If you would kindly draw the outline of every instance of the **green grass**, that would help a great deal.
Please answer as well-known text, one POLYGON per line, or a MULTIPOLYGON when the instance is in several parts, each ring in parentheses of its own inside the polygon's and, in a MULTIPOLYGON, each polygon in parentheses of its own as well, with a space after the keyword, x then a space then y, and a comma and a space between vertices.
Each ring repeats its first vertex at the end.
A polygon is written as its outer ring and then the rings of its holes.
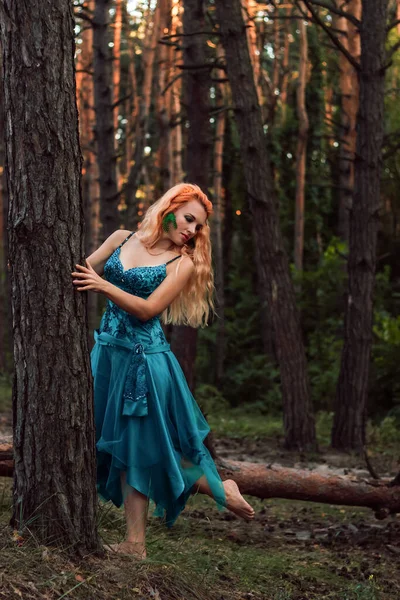
MULTIPOLYGON (((395 579, 397 574, 390 556, 376 561, 376 551, 323 545, 316 540, 297 542, 283 537, 286 529, 304 518, 306 527, 323 519, 328 523, 357 523, 359 519, 372 518, 366 509, 351 509, 304 502, 291 502, 287 500, 251 500, 258 514, 262 511, 267 515, 266 522, 282 532, 282 539, 270 535, 262 522, 246 524, 238 520, 225 520, 226 513, 217 511, 210 499, 200 496, 193 497, 173 528, 168 529, 157 519, 150 516, 147 543, 149 559, 140 564, 129 557, 113 555, 100 558, 88 557, 83 561, 73 562, 58 549, 46 548, 27 536, 22 547, 16 544, 7 525, 11 502, 11 482, 3 479, 0 491, 0 553, 2 557, 0 572, 0 596, 12 600, 23 598, 38 600, 60 600, 64 597, 79 600, 124 600, 130 598, 169 600, 243 600, 365 600, 394 600, 400 587, 391 591, 387 578, 395 579)), ((124 534, 123 512, 107 504, 100 504, 98 518, 99 533, 105 544, 121 540, 124 534)))

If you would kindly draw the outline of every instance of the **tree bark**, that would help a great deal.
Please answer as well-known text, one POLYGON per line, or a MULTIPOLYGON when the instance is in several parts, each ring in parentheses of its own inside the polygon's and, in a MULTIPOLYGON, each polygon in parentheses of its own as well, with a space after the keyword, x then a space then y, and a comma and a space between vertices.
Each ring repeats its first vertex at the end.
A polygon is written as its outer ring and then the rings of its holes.
POLYGON ((290 277, 289 266, 279 226, 279 219, 270 161, 268 153, 247 44, 246 31, 241 13, 240 0, 219 0, 216 5, 218 19, 226 55, 228 77, 231 85, 235 116, 238 128, 250 210, 253 218, 253 231, 256 260, 261 289, 265 290, 266 296, 262 301, 267 301, 274 333, 277 356, 280 368, 284 410, 285 444, 287 448, 314 448, 316 443, 314 421, 311 410, 307 366, 292 281, 290 277))
MULTIPOLYGON (((205 7, 204 0, 184 0, 183 29, 185 36, 183 40, 183 57, 185 69, 184 80, 185 91, 184 98, 186 113, 189 126, 188 133, 185 166, 186 175, 185 179, 191 183, 197 184, 206 194, 209 186, 209 174, 211 162, 211 151, 212 141, 209 114, 210 69, 204 66, 206 62, 206 37, 197 33, 205 30, 205 7)), ((195 380, 194 365, 196 356, 197 342, 197 330, 193 328, 184 326, 173 326, 171 343, 172 349, 181 365, 190 388, 194 390, 195 380)))
MULTIPOLYGON (((85 254, 90 255, 98 248, 100 241, 100 196, 98 167, 95 152, 95 141, 94 134, 96 119, 94 108, 94 86, 91 71, 93 67, 93 28, 84 22, 81 34, 82 41, 76 61, 77 72, 76 76, 77 102, 79 118, 80 142, 83 156, 82 177, 82 185, 85 221, 85 254)), ((88 308, 89 326, 90 332, 94 329, 98 320, 97 312, 99 303, 99 296, 91 293, 88 298, 88 308)), ((94 15, 94 0, 88 0, 84 5, 90 15, 94 15)))
MULTIPOLYGON (((352 203, 354 183, 354 164, 356 148, 356 124, 359 101, 359 86, 357 72, 341 52, 339 56, 340 72, 339 80, 341 95, 341 116, 339 174, 339 207, 338 230, 339 236, 348 243, 349 237, 349 213, 352 203)), ((341 37, 342 44, 358 63, 360 59, 360 35, 355 25, 343 16, 336 21, 338 29, 345 32, 341 37)), ((344 11, 361 20, 361 0, 352 0, 343 6, 344 11)))
POLYGON ((109 11, 111 4, 111 0, 95 0, 95 9, 93 19, 93 60, 94 82, 94 97, 96 117, 96 137, 100 192, 100 203, 101 239, 105 239, 118 228, 120 223, 118 208, 119 200, 117 180, 115 141, 115 134, 113 124, 112 64, 113 58, 109 46, 110 37, 109 24, 110 20, 109 11))
MULTIPOLYGON (((0 285, 0 321, 2 325, 0 328, 0 375, 9 375, 11 368, 10 359, 12 351, 11 303, 10 305, 9 282, 9 275, 7 267, 8 259, 7 224, 8 202, 7 184, 5 174, 5 133, 4 129, 5 125, 4 114, 4 96, 2 88, 0 91, 0 285)), ((0 55, 0 73, 2 70, 1 65, 2 61, 0 55)))
POLYGON ((40 542, 55 544, 81 554, 98 550, 96 527, 95 448, 91 376, 87 340, 86 299, 74 291, 70 274, 75 264, 82 261, 84 253, 84 225, 80 181, 81 160, 79 146, 74 74, 74 22, 70 0, 43 0, 27 3, 5 0, 1 26, 4 75, 7 169, 9 189, 9 238, 13 319, 15 375, 13 393, 14 456, 15 461, 13 525, 22 531, 27 525, 40 542))
POLYGON ((384 100, 385 52, 387 0, 362 0, 361 48, 361 59, 359 75, 360 103, 357 121, 357 140, 355 172, 354 200, 350 212, 350 230, 348 272, 348 289, 344 328, 344 344, 341 360, 341 366, 336 396, 335 414, 332 435, 332 447, 343 450, 361 450, 365 442, 366 404, 367 398, 372 334, 373 296, 376 265, 377 231, 379 223, 381 165, 382 161, 381 151, 384 129, 384 100))
MULTIPOLYGON (((297 114, 299 122, 298 139, 296 153, 296 186, 295 219, 294 262, 297 270, 302 272, 303 268, 304 240, 305 204, 305 188, 307 145, 309 126, 309 122, 306 104, 307 69, 308 63, 308 50, 307 29, 304 17, 300 17, 298 22, 299 36, 299 71, 297 93, 297 114)), ((308 12, 301 2, 300 7, 303 11, 308 12)))
POLYGON ((278 466, 267 466, 254 463, 232 461, 229 466, 220 468, 219 471, 223 479, 231 478, 235 480, 242 494, 246 494, 260 498, 283 498, 295 500, 309 501, 340 505, 368 507, 375 511, 377 519, 400 512, 400 486, 391 486, 389 482, 380 482, 364 480, 355 480, 347 477, 323 475, 304 470, 285 468, 278 466))

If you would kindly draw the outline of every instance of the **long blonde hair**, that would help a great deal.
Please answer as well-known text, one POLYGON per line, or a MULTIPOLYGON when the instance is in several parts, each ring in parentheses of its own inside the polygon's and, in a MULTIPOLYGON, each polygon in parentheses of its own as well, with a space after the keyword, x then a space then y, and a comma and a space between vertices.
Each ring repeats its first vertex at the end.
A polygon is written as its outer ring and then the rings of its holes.
MULTIPOLYGON (((210 227, 207 220, 203 227, 195 234, 193 246, 187 245, 176 247, 179 252, 190 257, 194 264, 194 272, 186 285, 177 297, 163 313, 161 318, 164 323, 181 324, 189 325, 193 327, 204 327, 207 323, 210 313, 214 311, 213 297, 214 287, 214 280, 211 261, 210 227)), ((206 211, 207 219, 212 212, 212 204, 207 197, 197 185, 184 183, 174 186, 148 208, 140 228, 137 234, 141 242, 148 248, 154 246, 163 235, 162 222, 167 214, 175 212, 182 205, 192 200, 198 200, 206 211)))

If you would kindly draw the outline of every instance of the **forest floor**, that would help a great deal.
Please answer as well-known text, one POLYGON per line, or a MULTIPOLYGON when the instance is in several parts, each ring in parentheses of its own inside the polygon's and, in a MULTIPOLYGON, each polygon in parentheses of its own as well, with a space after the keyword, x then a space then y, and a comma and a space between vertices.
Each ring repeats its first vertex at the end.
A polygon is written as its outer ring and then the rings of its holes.
MULTIPOLYGON (((103 557, 88 556, 83 560, 71 562, 61 550, 37 544, 33 536, 23 531, 23 540, 8 527, 11 502, 11 480, 0 478, 0 599, 60 600, 64 598, 80 600, 240 600, 400 600, 400 519, 394 516, 379 522, 369 509, 275 499, 269 500, 248 499, 257 511, 254 522, 244 523, 226 511, 218 511, 210 498, 194 496, 174 526, 168 530, 155 518, 150 516, 148 530, 148 559, 140 563, 131 557, 108 553, 103 557)), ((321 444, 320 452, 310 455, 285 452, 280 447, 280 426, 267 417, 256 416, 249 418, 248 413, 239 419, 237 414, 212 419, 218 453, 222 458, 265 462, 340 474, 347 473, 368 476, 363 460, 355 456, 336 454, 321 444), (264 418, 264 430, 260 429, 260 420, 264 418)), ((394 476, 399 470, 400 440, 381 447, 377 441, 371 452, 371 459, 380 476, 394 476)), ((99 511, 98 524, 101 537, 106 543, 122 540, 124 527, 123 512, 103 503, 99 511)), ((0 434, 9 431, 9 415, 0 416, 0 434)), ((319 440, 324 441, 324 427, 319 425, 319 440)))

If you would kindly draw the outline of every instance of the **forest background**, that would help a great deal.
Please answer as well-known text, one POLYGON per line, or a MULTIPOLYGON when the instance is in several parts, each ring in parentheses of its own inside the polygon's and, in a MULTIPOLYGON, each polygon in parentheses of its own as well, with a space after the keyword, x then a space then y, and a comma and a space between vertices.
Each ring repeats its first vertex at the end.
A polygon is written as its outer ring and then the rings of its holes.
MULTIPOLYGON (((367 211, 375 232, 366 232, 365 256, 358 257, 358 268, 369 270, 370 286, 358 311, 371 310, 372 326, 359 322, 358 340, 366 338, 372 354, 355 370, 358 381, 343 383, 345 367, 339 369, 344 339, 350 340, 345 327, 350 226, 357 160, 357 113, 363 110, 359 87, 361 0, 338 2, 259 2, 247 0, 242 4, 253 77, 260 107, 270 173, 265 181, 280 215, 279 236, 289 260, 296 299, 301 335, 281 331, 271 316, 265 280, 260 276, 267 261, 254 236, 257 213, 252 210, 243 154, 227 72, 227 63, 214 3, 182 2, 178 0, 94 2, 74 2, 76 22, 76 88, 83 159, 82 181, 86 220, 86 252, 87 256, 116 228, 136 229, 148 205, 172 185, 183 180, 195 182, 207 190, 216 208, 212 222, 216 291, 216 316, 206 329, 172 328, 167 332, 197 399, 207 413, 242 407, 245 411, 279 419, 284 414, 286 447, 298 449, 315 447, 314 416, 328 427, 336 410, 332 442, 337 449, 359 449, 365 445, 366 415, 374 423, 383 423, 385 434, 394 439, 400 416, 400 373, 396 363, 400 340, 399 293, 399 201, 396 193, 399 180, 399 114, 397 101, 399 77, 399 2, 390 0, 385 15, 387 60, 382 81, 384 98, 382 151, 379 155, 379 199, 367 211), (301 356, 303 339, 308 366, 304 377, 311 385, 301 399, 282 382, 288 352, 282 354, 279 347, 293 343, 301 356), (358 422, 343 436, 334 433, 350 416, 340 408, 353 402, 358 422), (352 399, 343 391, 358 385, 364 379, 368 385, 352 399), (376 286, 372 286, 376 261, 376 286)), ((12 369, 12 338, 9 297, 7 290, 7 187, 4 174, 4 143, 0 148, 1 178, 1 296, 0 373, 5 396, 9 391, 12 369)), ((95 297, 89 298, 91 330, 97 325, 104 305, 95 297)), ((362 222, 356 222, 354 236, 363 237, 362 222)))
MULTIPOLYGON (((85 251, 87 256, 116 228, 138 228, 146 208, 172 185, 183 180, 199 184, 215 204, 212 228, 216 291, 216 317, 203 329, 168 327, 167 334, 196 397, 220 438, 230 439, 227 457, 233 458, 232 438, 240 437, 238 459, 247 459, 258 440, 274 436, 273 448, 268 445, 268 460, 276 456, 276 446, 301 451, 292 458, 330 444, 336 450, 358 451, 373 475, 365 447, 389 457, 380 464, 386 475, 398 473, 400 375, 396 364, 400 339, 398 245, 399 114, 397 104, 399 82, 400 10, 399 0, 310 0, 263 2, 238 2, 183 0, 131 1, 91 0, 74 3, 76 88, 82 157, 82 188, 86 227, 85 251)), ((9 256, 8 247, 20 250, 16 205, 9 204, 5 170, 12 162, 12 138, 2 115, 0 142, 1 262, 0 411, 10 410, 13 370, 10 265, 20 263, 21 273, 14 271, 14 310, 29 314, 33 306, 15 292, 26 277, 29 255, 9 256)), ((40 397, 41 375, 48 376, 46 363, 27 378, 23 354, 18 354, 16 406, 40 397), (23 395, 28 378, 31 396, 23 395)), ((374 582, 367 576, 378 550, 396 534, 391 520, 379 532, 382 537, 368 555, 369 568, 362 568, 362 551, 353 576, 366 579, 362 597, 375 597, 374 582)), ((305 576, 310 597, 320 597, 321 581, 317 587, 298 561, 300 576, 276 596, 300 590, 305 576)), ((105 305, 95 294, 87 298, 91 333, 97 325, 105 305)), ((301 507, 313 523, 313 537, 335 543, 327 528, 319 529, 314 509, 301 507)), ((360 546, 365 543, 356 513, 345 513, 350 522, 345 530, 354 533, 360 546)), ((171 541, 157 530, 152 541, 163 552, 171 541)), ((5 72, 12 65, 2 20, 5 72)), ((102 536, 108 524, 115 535, 115 521, 100 512, 102 536)), ((289 552, 275 572, 284 573, 294 557, 289 552)), ((254 555, 254 590, 260 584, 258 557, 254 555)), ((0 111, 10 111, 10 96, 0 95, 0 111)), ((19 408, 18 418, 29 438, 29 420, 19 408)), ((398 552, 397 541, 386 547, 385 561, 398 552)), ((310 532, 298 531, 295 537, 307 546, 310 532)), ((236 540, 247 539, 248 531, 236 529, 236 540)), ((332 561, 349 561, 333 549, 332 561)), ((21 485, 25 465, 16 460, 21 485)), ((265 506, 259 506, 259 524, 264 522, 265 506)), ((328 574, 323 584, 327 599, 330 595, 328 574)), ((27 321, 15 321, 18 336, 27 321)), ((361 597, 355 587, 345 598, 361 597)), ((256 528, 249 539, 258 543, 256 528)), ((346 456, 341 464, 356 465, 346 456)), ((390 582, 384 581, 385 591, 390 595, 390 582)), ((307 454, 308 467, 316 454, 307 454)), ((182 528, 193 517, 182 518, 182 528)), ((51 248, 51 238, 42 245, 51 248)), ((331 519, 340 520, 340 510, 331 519)), ((380 564, 383 578, 386 562, 380 564)))
MULTIPOLYGON (((187 329, 172 335, 174 348, 199 401, 208 413, 223 408, 244 406, 247 410, 277 417, 283 413, 280 373, 276 360, 276 338, 281 332, 273 331, 256 263, 265 260, 255 250, 253 241, 254 219, 247 198, 245 172, 214 2, 185 4, 187 22, 184 35, 184 4, 178 0, 146 2, 76 2, 76 80, 83 162, 82 180, 86 217, 86 251, 88 256, 115 228, 136 229, 148 205, 172 185, 184 179, 195 182, 207 190, 216 208, 212 223, 217 295, 217 318, 197 334, 187 329)), ((333 34, 356 63, 360 61, 360 37, 355 20, 361 18, 361 0, 345 2, 257 2, 242 2, 253 71, 272 170, 271 175, 279 209, 281 235, 290 261, 308 363, 313 413, 324 413, 325 423, 334 410, 344 333, 350 206, 353 192, 356 143, 356 119, 360 101, 357 71, 327 33, 333 34)), ((364 330, 363 335, 372 337, 372 354, 368 380, 367 414, 375 422, 385 421, 389 436, 400 418, 400 373, 396 363, 400 339, 398 250, 399 246, 399 113, 398 109, 399 55, 395 50, 384 73, 385 99, 380 198, 376 217, 378 238, 372 333, 364 330)), ((2 285, 1 308, 0 373, 6 387, 12 372, 12 334, 6 285, 2 285)), ((6 241, 7 187, 3 174, 1 192, 1 279, 5 283, 7 258, 6 241)), ((90 298, 91 328, 95 328, 104 305, 90 298)), ((385 46, 398 46, 400 24, 390 28, 385 46)), ((394 23, 399 15, 398 1, 388 5, 387 22, 394 23)), ((361 444, 355 433, 344 445, 356 447, 361 444)), ((0 161, 4 167, 4 150, 2 146, 0 161)))

